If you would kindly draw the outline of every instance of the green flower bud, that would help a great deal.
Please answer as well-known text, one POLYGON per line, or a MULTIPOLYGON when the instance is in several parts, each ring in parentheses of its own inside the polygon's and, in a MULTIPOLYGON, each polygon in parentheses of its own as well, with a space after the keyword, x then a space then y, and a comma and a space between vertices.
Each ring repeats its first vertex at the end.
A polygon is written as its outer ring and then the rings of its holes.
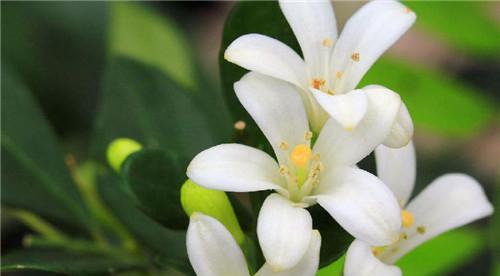
POLYGON ((245 239, 244 234, 240 226, 231 204, 225 192, 221 191, 208 189, 198 185, 192 181, 188 179, 183 185, 181 189, 181 202, 184 210, 189 217, 195 212, 200 212, 216 219, 222 223, 234 237, 238 244, 242 245, 245 239))
POLYGON ((141 144, 134 140, 129 138, 118 138, 110 143, 107 149, 107 160, 110 165, 116 172, 120 172, 121 166, 128 156, 133 153, 137 151, 141 150, 142 146, 141 144))

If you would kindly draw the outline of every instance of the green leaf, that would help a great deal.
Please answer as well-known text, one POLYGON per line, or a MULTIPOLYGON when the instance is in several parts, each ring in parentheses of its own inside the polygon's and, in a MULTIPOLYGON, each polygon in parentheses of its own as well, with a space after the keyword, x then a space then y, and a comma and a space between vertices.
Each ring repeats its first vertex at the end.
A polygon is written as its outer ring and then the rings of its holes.
POLYGON ((1 271, 6 272, 10 271, 29 270, 37 270, 74 275, 103 274, 108 274, 126 270, 141 268, 145 265, 142 261, 128 257, 122 256, 114 256, 109 254, 97 252, 78 252, 70 251, 58 248, 31 248, 18 250, 2 256, 1 271))
POLYGON ((128 230, 133 237, 142 245, 157 255, 162 264, 174 265, 180 268, 187 269, 188 264, 185 240, 185 230, 179 231, 166 228, 161 225, 142 212, 134 206, 133 199, 121 188, 118 177, 109 173, 100 177, 98 189, 103 200, 118 219, 128 230))
POLYGON ((109 44, 111 56, 118 56, 122 55, 155 67, 159 69, 183 86, 187 88, 197 88, 196 71, 194 67, 194 61, 191 55, 189 44, 184 37, 175 24, 169 20, 166 16, 161 16, 141 4, 126 2, 114 2, 110 4, 110 35, 109 44))
POLYGON ((500 28, 491 9, 494 8, 495 3, 476 1, 450 2, 444 1, 427 1, 423 2, 413 1, 408 1, 406 4, 417 13, 417 26, 422 28, 428 31, 436 37, 461 50, 473 54, 485 56, 498 56, 498 50, 500 46, 500 28), (449 20, 453 18, 458 20, 449 20))
POLYGON ((345 255, 333 263, 319 270, 316 276, 342 276, 344 265, 345 259, 345 255))
POLYGON ((485 127, 493 119, 495 111, 495 105, 480 92, 462 83, 445 73, 389 59, 383 58, 376 63, 363 79, 359 87, 370 84, 381 84, 400 94, 408 108, 416 126, 426 130, 449 136, 472 136, 485 127))
POLYGON ((397 264, 403 271, 405 276, 422 276, 445 275, 454 271, 460 265, 478 255, 486 246, 486 242, 483 232, 479 230, 470 228, 464 228, 446 233, 435 238, 418 247, 402 258, 397 264))
POLYGON ((244 120, 248 123, 253 122, 238 100, 234 92, 233 87, 234 82, 238 81, 247 71, 236 65, 224 60, 224 52, 231 42, 242 35, 252 33, 257 33, 269 36, 275 38, 288 45, 300 53, 300 48, 292 31, 282 13, 276 0, 267 2, 262 1, 242 1, 236 3, 225 24, 219 58, 220 74, 225 95, 231 112, 235 120, 244 120))
POLYGON ((2 204, 11 207, 29 210, 46 218, 62 222, 69 226, 77 226, 84 229, 88 226, 88 215, 78 191, 63 161, 63 154, 57 144, 57 140, 39 107, 33 99, 25 86, 3 65, 1 99, 2 111, 1 152, 2 156, 1 169, 2 178, 1 193, 2 204))
POLYGON ((127 137, 136 140, 146 148, 158 148, 173 152, 182 160, 188 160, 202 150, 215 144, 216 140, 215 135, 207 123, 208 117, 195 105, 192 93, 187 93, 161 72, 153 68, 126 58, 120 58, 112 60, 105 78, 95 128, 95 134, 92 152, 96 158, 104 163, 106 149, 110 142, 119 137, 127 137))
POLYGON ((180 168, 172 156, 160 150, 143 150, 133 154, 127 158, 122 168, 122 173, 125 186, 130 190, 137 200, 139 208, 157 221, 170 228, 186 229, 188 223, 188 219, 182 208, 180 201, 180 189, 186 177, 185 170, 180 168))

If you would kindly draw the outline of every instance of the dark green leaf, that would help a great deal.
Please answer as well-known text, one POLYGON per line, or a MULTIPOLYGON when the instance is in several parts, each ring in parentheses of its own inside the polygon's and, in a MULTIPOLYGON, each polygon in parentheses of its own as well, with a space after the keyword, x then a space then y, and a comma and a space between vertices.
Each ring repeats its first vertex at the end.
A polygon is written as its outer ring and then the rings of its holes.
POLYGON ((153 11, 140 4, 128 2, 114 2, 110 4, 110 51, 113 56, 118 56, 122 55, 155 67, 159 69, 174 80, 185 87, 193 89, 197 87, 197 82, 194 65, 194 60, 191 54, 188 42, 172 21, 165 16, 161 16, 153 11))
POLYGON ((185 91, 157 69, 147 66, 126 58, 119 58, 112 61, 106 76, 95 129, 96 136, 93 142, 93 154, 103 162, 106 149, 109 143, 119 137, 128 137, 137 140, 147 148, 158 148, 175 153, 182 160, 188 160, 200 151, 215 144, 216 139, 207 122, 208 118, 194 105, 193 94, 185 91))
POLYGON ((479 1, 447 2, 449 1, 408 1, 407 5, 417 13, 417 26, 426 30, 436 37, 461 50, 472 54, 486 56, 498 56, 500 44, 500 29, 494 14, 491 10, 496 4, 492 2, 479 1), (452 18, 457 20, 449 20, 452 18))
POLYGON ((493 103, 473 88, 461 83, 445 73, 392 60, 383 58, 376 63, 363 79, 360 87, 370 84, 381 84, 399 93, 407 106, 417 127, 450 136, 467 136, 474 135, 490 122, 494 115, 495 107, 493 103))
POLYGON ((17 208, 27 209, 46 218, 53 219, 71 226, 78 226, 84 228, 88 225, 88 216, 76 186, 73 181, 64 164, 63 155, 57 144, 57 140, 39 108, 32 98, 26 87, 16 79, 8 69, 3 66, 2 79, 2 117, 1 146, 2 160, 1 165, 2 181, 1 190, 2 204, 17 208))
MULTIPOLYGON (((300 53, 300 49, 293 33, 282 13, 280 9, 277 1, 262 2, 260 1, 243 1, 236 3, 225 24, 222 42, 219 57, 220 74, 225 95, 231 112, 235 120, 243 120, 249 123, 253 122, 238 100, 234 92, 233 87, 234 82, 238 81, 247 71, 236 65, 224 60, 224 52, 231 42, 242 35, 252 33, 257 33, 266 35, 277 39, 288 45, 300 53)), ((247 130, 252 132, 252 129, 247 130)))
POLYGON ((185 170, 181 169, 171 155, 159 150, 144 150, 135 153, 128 157, 122 168, 122 173, 125 185, 130 190, 137 200, 139 208, 157 221, 170 228, 176 228, 185 229, 188 223, 188 219, 181 206, 180 199, 180 190, 182 183, 186 180, 185 170))
POLYGON ((115 256, 105 253, 77 252, 69 251, 57 248, 31 248, 29 249, 22 249, 8 254, 2 257, 1 271, 38 270, 75 275, 101 274, 110 274, 119 271, 141 268, 145 265, 142 261, 123 256, 115 256))
POLYGON ((185 269, 188 264, 185 240, 185 231, 178 231, 169 229, 164 227, 146 215, 134 206, 132 198, 120 188, 118 177, 111 174, 101 176, 99 183, 99 191, 105 203, 136 240, 157 255, 161 263, 173 265, 185 269))

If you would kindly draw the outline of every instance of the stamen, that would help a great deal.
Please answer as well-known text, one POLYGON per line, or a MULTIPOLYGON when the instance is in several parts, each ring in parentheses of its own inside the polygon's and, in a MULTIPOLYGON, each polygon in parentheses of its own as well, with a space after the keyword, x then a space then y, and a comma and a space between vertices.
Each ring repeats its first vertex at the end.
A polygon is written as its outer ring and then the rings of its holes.
POLYGON ((352 60, 356 62, 359 62, 360 60, 360 53, 358 52, 354 52, 351 57, 352 60))
POLYGON ((426 227, 424 226, 418 226, 416 229, 419 234, 425 234, 426 230, 426 227))
POLYGON ((400 239, 402 239, 406 240, 408 237, 407 233, 403 232, 401 233, 400 234, 400 239))
POLYGON ((235 121, 234 125, 233 125, 236 130, 240 130, 241 131, 245 129, 246 127, 246 123, 242 120, 240 120, 236 122, 235 121))
POLYGON ((279 171, 280 175, 284 176, 288 174, 289 174, 289 171, 288 167, 282 165, 281 167, 280 165, 279 171))
POLYGON ((313 135, 314 134, 310 131, 307 131, 304 136, 305 140, 308 141, 312 139, 313 135))
POLYGON ((335 95, 335 90, 332 89, 328 89, 327 92, 327 94, 331 95, 335 95))
POLYGON ((343 73, 341 71, 337 71, 335 75, 336 78, 339 79, 343 76, 343 73))
POLYGON ((372 252, 374 256, 378 256, 383 252, 385 248, 383 247, 372 247, 372 252))
POLYGON ((333 41, 331 39, 327 38, 326 38, 322 40, 322 44, 323 46, 328 48, 332 47, 333 43, 333 41))
POLYGON ((279 147, 280 149, 285 151, 286 150, 288 149, 289 145, 286 141, 282 141, 281 143, 280 141, 279 147))
POLYGON ((312 85, 315 89, 319 89, 327 82, 324 79, 316 78, 312 80, 312 85))
POLYGON ((414 219, 413 214, 410 212, 406 210, 402 210, 401 212, 402 222, 403 227, 408 228, 409 228, 413 225, 414 219))
POLYGON ((411 8, 406 7, 405 8, 405 13, 409 13, 413 11, 410 9, 411 8))
POLYGON ((303 144, 300 144, 295 147, 290 156, 290 158, 292 162, 296 167, 301 168, 305 167, 309 162, 311 158, 312 154, 312 152, 311 148, 307 145, 303 144))

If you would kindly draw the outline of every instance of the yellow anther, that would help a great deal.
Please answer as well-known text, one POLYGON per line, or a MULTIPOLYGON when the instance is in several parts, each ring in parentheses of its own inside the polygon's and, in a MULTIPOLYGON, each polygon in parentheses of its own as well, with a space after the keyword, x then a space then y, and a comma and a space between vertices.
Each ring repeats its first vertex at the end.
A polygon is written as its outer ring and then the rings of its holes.
POLYGON ((295 147, 290 156, 291 162, 297 167, 301 168, 306 166, 309 162, 312 156, 312 152, 311 148, 307 145, 303 144, 300 144, 295 147))
POLYGON ((400 239, 402 239, 406 240, 408 237, 407 233, 403 232, 401 233, 400 234, 400 239))
POLYGON ((331 89, 328 89, 327 92, 327 94, 332 95, 334 95, 335 94, 335 90, 331 89))
POLYGON ((312 80, 312 84, 313 88, 318 89, 319 89, 327 82, 323 79, 316 78, 312 80))
POLYGON ((352 60, 356 62, 360 61, 360 53, 358 52, 354 52, 351 57, 352 60))
POLYGON ((285 166, 280 166, 279 171, 280 175, 285 176, 283 175, 287 175, 289 172, 288 168, 285 166))
POLYGON ((382 253, 385 248, 383 247, 372 247, 372 251, 374 256, 378 256, 382 253))
POLYGON ((406 210, 402 210, 401 212, 402 222, 403 227, 408 228, 409 228, 413 225, 414 219, 413 214, 410 212, 406 210))
POLYGON ((426 230, 426 227, 424 226, 418 226, 416 229, 419 234, 425 234, 426 230))
POLYGON ((282 141, 281 143, 280 141, 279 148, 282 150, 287 150, 289 146, 289 145, 286 141, 282 141))
POLYGON ((322 44, 324 47, 328 47, 328 48, 332 47, 333 43, 333 41, 331 39, 327 38, 326 38, 322 40, 322 44))
POLYGON ((304 136, 305 140, 308 141, 312 139, 313 135, 314 134, 310 131, 307 131, 304 136))
POLYGON ((406 7, 405 8, 405 13, 409 13, 413 11, 410 9, 411 8, 406 7))
POLYGON ((246 127, 246 123, 242 120, 238 120, 240 121, 235 122, 233 126, 236 130, 240 130, 241 131, 245 129, 246 127))
POLYGON ((342 77, 343 73, 341 71, 337 71, 335 75, 336 78, 339 79, 342 77))

